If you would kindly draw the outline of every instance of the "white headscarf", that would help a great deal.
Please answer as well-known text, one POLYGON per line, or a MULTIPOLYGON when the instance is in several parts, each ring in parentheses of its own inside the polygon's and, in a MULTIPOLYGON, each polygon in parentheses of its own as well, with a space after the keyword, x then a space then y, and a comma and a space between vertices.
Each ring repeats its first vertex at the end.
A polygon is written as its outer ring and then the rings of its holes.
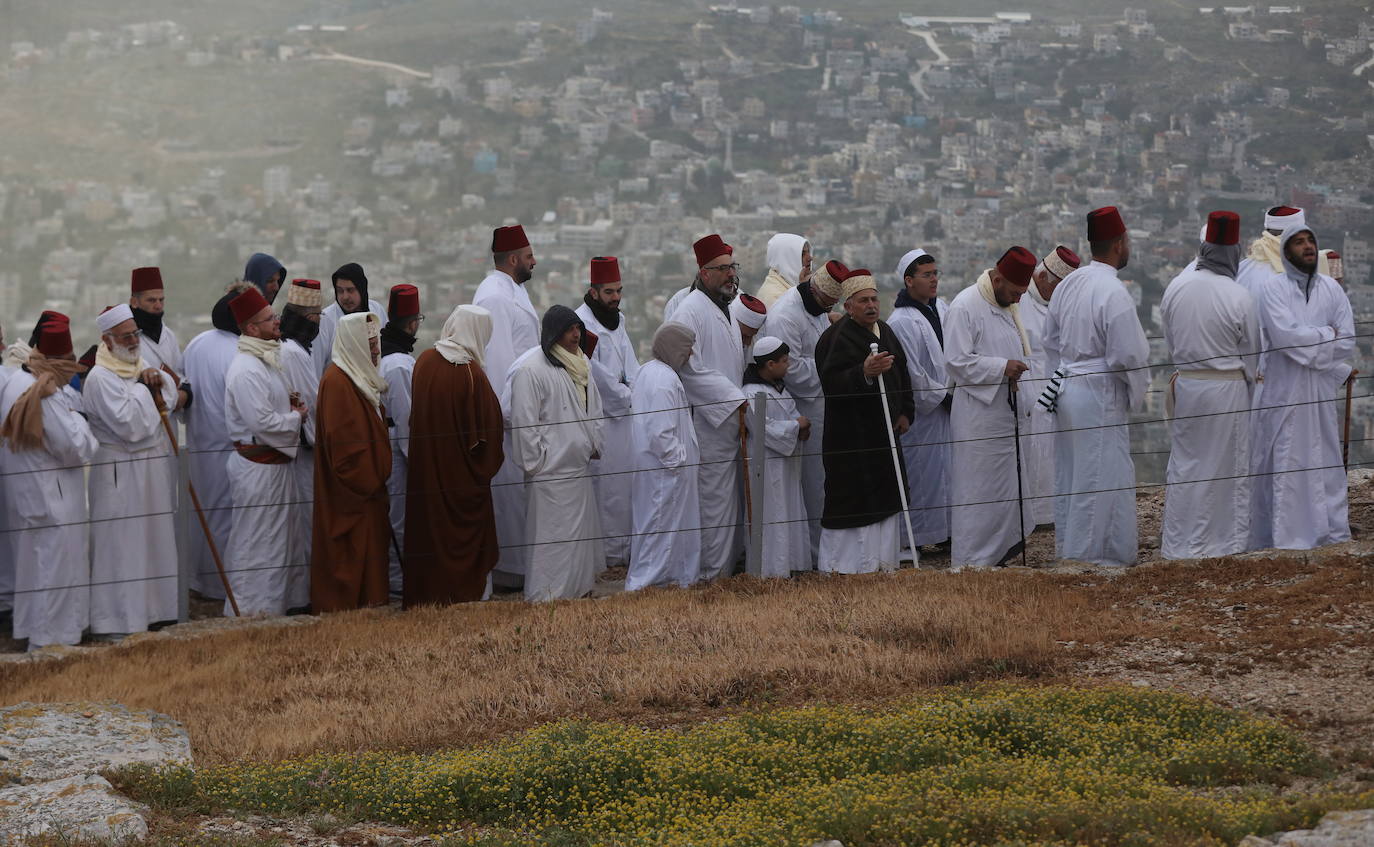
POLYGON ((492 322, 491 313, 483 307, 472 305, 460 305, 448 317, 435 348, 446 360, 455 365, 476 361, 479 367, 484 366, 484 351, 492 333, 492 322))
POLYGON ((909 251, 901 257, 897 265, 894 274, 899 288, 906 286, 904 281, 906 271, 916 259, 928 255, 924 250, 918 248, 909 251))
POLYGON ((380 318, 369 312, 346 314, 338 323, 333 341, 332 362, 346 373, 363 396, 380 410, 380 395, 389 388, 372 359, 370 340, 380 336, 380 318))
POLYGON ((767 262, 770 268, 777 271, 790 287, 799 284, 799 278, 802 267, 802 251, 809 242, 800 235, 788 233, 778 233, 770 238, 767 247, 767 262))

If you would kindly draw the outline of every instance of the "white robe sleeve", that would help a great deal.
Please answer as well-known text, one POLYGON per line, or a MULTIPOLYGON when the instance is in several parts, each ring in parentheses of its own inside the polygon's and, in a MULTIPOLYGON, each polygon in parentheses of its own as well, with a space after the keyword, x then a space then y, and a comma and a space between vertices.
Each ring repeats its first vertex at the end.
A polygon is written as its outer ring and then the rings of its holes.
POLYGON ((792 396, 810 399, 823 399, 823 391, 816 363, 814 346, 803 343, 808 336, 805 327, 798 324, 796 313, 789 311, 770 316, 769 321, 774 323, 769 331, 789 346, 789 366, 785 379, 792 396))
MULTIPOLYGON (((905 354, 912 385, 916 414, 929 414, 937 408, 949 393, 949 385, 925 368, 923 359, 928 358, 924 355, 925 336, 918 327, 913 326, 913 320, 889 320, 889 325, 897 336, 902 345, 905 354)), ((915 320, 926 320, 925 316, 917 316, 915 320)), ((943 321, 948 316, 941 316, 943 321)))
POLYGON ((1105 355, 1107 370, 1117 372, 1127 387, 1131 410, 1137 410, 1142 407, 1150 380, 1148 365, 1149 347, 1131 295, 1123 288, 1112 293, 1105 307, 1104 326, 1106 344, 1105 355))
POLYGON ((408 458, 408 444, 412 403, 412 380, 413 372, 410 368, 400 365, 387 369, 384 377, 389 387, 384 400, 387 413, 394 425, 394 436, 402 454, 408 458))
POLYGON ((92 433, 86 419, 76 412, 71 398, 66 391, 59 391, 42 400, 45 449, 59 462, 68 466, 84 465, 92 460, 98 448, 98 442, 92 433))
POLYGON ((1337 331, 1333 326, 1312 326, 1300 321, 1288 300, 1290 282, 1285 275, 1277 274, 1266 280, 1261 289, 1259 307, 1262 322, 1268 338, 1270 355, 1280 355, 1303 367, 1318 371, 1325 371, 1336 363, 1337 345, 1329 343, 1336 339, 1337 331))
POLYGON ((947 315, 945 326, 945 348, 946 366, 956 385, 968 393, 970 397, 985 405, 991 405, 1007 381, 1006 367, 1009 360, 1001 357, 978 354, 982 334, 970 309, 962 308, 957 304, 947 315))
POLYGON ((543 422, 540 409, 543 387, 536 371, 527 367, 520 367, 511 373, 510 381, 509 422, 515 462, 528 476, 536 475, 544 469, 548 455, 549 426, 543 422))
MULTIPOLYGON (((307 412, 306 421, 313 421, 315 417, 320 376, 316 369, 317 362, 312 357, 316 346, 312 346, 312 352, 308 353, 302 348, 296 347, 294 341, 289 344, 282 342, 281 359, 287 383, 290 389, 299 393, 307 412)), ((307 424, 304 434, 306 444, 313 447, 315 440, 315 427, 307 424)), ((324 370, 329 365, 326 360, 324 370)), ((317 338, 316 345, 321 342, 317 338)))
POLYGON ((611 368, 597 359, 592 359, 591 366, 593 381, 600 396, 605 414, 611 417, 622 417, 631 411, 631 393, 630 386, 620 382, 618 374, 612 373, 611 368))
MULTIPOLYGON (((87 414, 97 417, 110 432, 127 444, 135 444, 153 439, 161 428, 161 420, 148 389, 140 383, 129 383, 103 368, 92 378, 88 377, 83 392, 87 414)), ((173 381, 164 375, 162 382, 164 389, 173 381)), ((172 388, 172 402, 167 408, 174 408, 176 388, 172 388)), ((164 401, 168 393, 163 390, 164 401)))
POLYGON ((1335 312, 1332 322, 1336 335, 1335 343, 1330 345, 1333 349, 1333 364, 1326 369, 1326 374, 1338 384, 1343 383, 1348 379, 1353 369, 1351 362, 1356 346, 1355 332, 1353 320, 1353 311, 1347 295, 1333 283, 1330 287, 1334 289, 1332 297, 1335 301, 1335 312))
MULTIPOLYGON (((799 445, 800 422, 797 418, 787 416, 789 404, 783 403, 769 392, 765 401, 767 412, 764 443, 768 451, 786 457, 794 455, 799 445)), ((790 411, 795 411, 794 406, 790 411)))
POLYGON ((287 448, 293 452, 300 444, 301 416, 297 411, 278 412, 272 408, 270 400, 272 386, 264 368, 242 371, 234 382, 226 386, 226 396, 242 416, 256 443, 278 449, 287 448))

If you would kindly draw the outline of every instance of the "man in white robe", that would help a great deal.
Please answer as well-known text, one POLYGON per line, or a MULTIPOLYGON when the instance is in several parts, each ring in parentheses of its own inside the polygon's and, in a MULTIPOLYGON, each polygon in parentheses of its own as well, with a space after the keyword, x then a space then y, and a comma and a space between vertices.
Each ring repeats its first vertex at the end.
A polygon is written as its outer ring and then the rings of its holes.
POLYGON ((281 361, 279 320, 257 289, 250 289, 229 303, 239 328, 238 351, 227 372, 225 395, 227 430, 234 447, 226 462, 234 509, 226 567, 241 614, 281 614, 307 607, 309 595, 309 561, 303 557, 305 545, 294 510, 285 506, 300 500, 291 462, 298 449, 303 425, 313 428, 300 397, 290 390, 281 361))
POLYGON ((1251 524, 1251 545, 1256 548, 1308 549, 1349 539, 1347 479, 1342 460, 1340 424, 1342 405, 1337 398, 1351 374, 1355 340, 1352 310, 1348 298, 1333 279, 1317 271, 1317 237, 1304 225, 1294 224, 1281 237, 1284 273, 1272 275, 1256 289, 1260 319, 1266 341, 1260 368, 1263 378, 1257 393, 1254 431, 1254 505, 1251 524))
POLYGON ((768 309, 772 309, 777 300, 789 290, 810 279, 812 256, 810 244, 803 236, 789 233, 777 233, 769 239, 766 255, 769 271, 756 296, 768 309))
MULTIPOLYGON (((227 555, 233 512, 225 461, 234 448, 227 432, 225 409, 225 377, 237 351, 238 328, 228 303, 250 286, 246 283, 236 283, 212 308, 212 328, 192 338, 184 353, 185 377, 197 390, 197 400, 185 410, 186 434, 190 480, 195 487, 216 549, 221 557, 227 555)), ((190 534, 191 550, 183 554, 191 557, 193 574, 192 587, 206 598, 224 600, 225 592, 209 544, 203 532, 197 526, 190 534)))
POLYGON ((4 467, 9 506, 8 526, 12 533, 15 571, 13 637, 27 640, 29 650, 57 644, 77 645, 89 623, 89 531, 84 467, 94 456, 98 445, 82 412, 82 397, 67 384, 78 368, 73 355, 69 324, 65 317, 55 313, 40 331, 26 364, 9 378, 0 397, 0 436, 4 441, 4 467))
MULTIPOLYGON (((321 283, 317 280, 297 278, 286 289, 286 304, 281 311, 279 328, 281 339, 281 363, 289 389, 300 398, 308 420, 315 420, 320 378, 316 371, 315 353, 320 345, 319 333, 322 320, 323 295, 321 283)), ((315 425, 303 426, 301 439, 291 465, 295 477, 296 497, 290 508, 297 522, 301 549, 300 558, 306 562, 311 561, 315 465, 315 425)))
POLYGON ((579 349, 582 322, 571 309, 555 305, 545 314, 542 324, 540 355, 528 356, 513 374, 511 390, 511 424, 517 461, 525 474, 529 496, 525 543, 529 556, 524 585, 525 600, 535 602, 583 597, 591 591, 605 560, 596 500, 589 465, 602 451, 602 412, 599 393, 590 375, 590 362, 579 349))
POLYGON ((789 346, 789 363, 786 382, 800 413, 811 422, 812 437, 802 447, 802 486, 807 515, 813 562, 818 556, 824 500, 825 473, 821 447, 824 428, 824 395, 815 358, 816 343, 837 316, 833 309, 841 290, 841 281, 849 270, 833 259, 805 281, 781 295, 769 310, 768 333, 789 346))
POLYGON ((190 404, 193 395, 185 387, 184 359, 177 336, 171 328, 164 323, 165 301, 165 290, 159 267, 154 267, 135 268, 131 274, 131 296, 129 302, 135 322, 142 335, 140 342, 140 354, 150 367, 162 370, 169 374, 179 389, 175 408, 169 411, 180 411, 190 404))
POLYGON ((414 345, 419 328, 424 319, 420 306, 419 289, 412 284, 399 284, 390 289, 388 301, 388 322, 381 328, 379 373, 388 386, 385 405, 389 436, 392 443, 392 467, 388 482, 392 539, 388 544, 390 593, 400 596, 403 586, 403 575, 398 550, 404 550, 405 508, 406 500, 413 371, 415 366, 414 345))
POLYGON ((1064 278, 1081 265, 1080 257, 1062 244, 1042 259, 1033 276, 1033 283, 1019 305, 1020 317, 1030 339, 1032 352, 1028 363, 1030 370, 1023 379, 1022 397, 1031 400, 1030 434, 1023 434, 1023 446, 1026 450, 1026 496, 1036 526, 1052 526, 1054 522, 1055 498, 1055 416, 1035 401, 1048 384, 1050 376, 1044 345, 1045 324, 1053 291, 1064 278))
POLYGON ((1057 557, 1107 565, 1131 565, 1137 560, 1138 547, 1134 465, 1130 453, 1129 413, 1142 405, 1149 382, 1147 341, 1133 301, 1117 274, 1130 260, 1130 237, 1115 206, 1088 212, 1087 227, 1093 262, 1070 273, 1055 290, 1046 319, 1045 344, 1047 367, 1065 372, 1056 410, 1056 547, 1057 557))
POLYGON ((766 419, 764 442, 766 457, 751 456, 751 461, 764 461, 763 495, 763 515, 753 515, 755 521, 762 521, 762 545, 761 576, 787 578, 794 572, 810 571, 814 567, 807 524, 807 514, 801 487, 801 447, 811 436, 811 423, 798 410, 783 381, 789 366, 789 347, 773 336, 761 336, 754 341, 753 358, 744 375, 744 390, 753 403, 764 402, 766 419))
POLYGON ((1234 280, 1240 257, 1240 218, 1231 211, 1211 212, 1195 270, 1182 272, 1168 284, 1160 306, 1165 337, 1177 370, 1169 386, 1170 450, 1160 555, 1170 559, 1214 557, 1244 552, 1249 542, 1252 480, 1250 476, 1251 389, 1255 382, 1260 333, 1253 297, 1234 280))
POLYGON ((381 304, 369 298, 367 278, 363 268, 358 263, 347 263, 338 268, 332 275, 333 301, 321 312, 319 322, 319 342, 312 345, 312 358, 317 374, 317 380, 322 377, 332 359, 333 342, 339 321, 346 315, 367 311, 377 316, 382 325, 387 321, 387 315, 381 304))
POLYGON ((975 285, 960 291, 950 306, 946 328, 946 362, 955 387, 950 429, 959 435, 954 444, 951 502, 951 569, 1005 565, 1023 550, 1025 537, 1034 527, 1025 498, 1024 445, 1017 445, 1017 431, 1028 431, 1032 396, 1022 393, 1021 377, 1029 371, 1030 343, 1017 306, 1032 281, 1037 257, 1024 247, 1013 246, 988 270, 984 271, 975 285))
POLYGON ((698 580, 701 561, 700 509, 698 478, 699 449, 687 394, 678 375, 688 364, 695 338, 692 329, 672 321, 661 326, 652 339, 653 358, 641 367, 632 385, 632 403, 635 413, 630 422, 634 473, 631 488, 634 502, 630 561, 625 584, 627 592, 655 586, 689 586, 698 580))
POLYGON ((696 337, 691 358, 679 375, 694 409, 694 419, 701 456, 698 484, 701 501, 702 550, 701 579, 708 581, 731 575, 742 547, 739 463, 741 431, 739 413, 746 399, 741 389, 743 374, 743 343, 739 328, 728 307, 738 293, 737 268, 732 259, 733 249, 715 234, 696 241, 694 248, 699 270, 694 288, 674 314, 674 320, 690 328, 696 337))
MULTIPOLYGON (((492 243, 493 267, 479 285, 473 297, 473 304, 491 312, 493 331, 486 347, 484 367, 494 390, 500 394, 518 357, 530 350, 540 348, 540 322, 525 286, 531 278, 536 261, 528 240, 520 224, 494 229, 492 243)), ((529 553, 524 544, 527 495, 523 472, 515 459, 511 433, 508 427, 504 443, 505 462, 492 482, 493 502, 501 554, 492 577, 494 584, 507 587, 520 587, 529 553)), ((502 401, 509 425, 509 406, 502 401)))
MULTIPOLYGON (((1250 244, 1248 254, 1241 260, 1236 279, 1239 284, 1258 299, 1257 288, 1274 275, 1284 273, 1280 236, 1290 226, 1307 226, 1304 209, 1292 206, 1280 205, 1268 209, 1264 217, 1264 228, 1259 237, 1250 244)), ((1319 252, 1317 272, 1325 276, 1330 276, 1329 260, 1319 252)))
POLYGON ((170 410, 178 400, 177 385, 166 373, 149 365, 140 355, 140 333, 130 306, 122 305, 104 311, 96 321, 101 334, 95 365, 88 374, 82 392, 84 409, 99 445, 89 475, 89 510, 100 540, 92 549, 90 628, 93 635, 113 639, 148 629, 150 624, 176 621, 178 614, 178 564, 174 518, 174 497, 165 468, 171 445, 159 409, 170 410))
POLYGON ((600 394, 605 418, 603 455, 592 466, 608 565, 628 565, 631 549, 632 502, 626 473, 633 468, 632 421, 632 388, 639 364, 620 309, 623 286, 616 257, 595 257, 590 260, 588 289, 575 312, 598 340, 590 357, 592 375, 600 394))
POLYGON ((950 472, 951 450, 950 415, 953 388, 945 366, 945 328, 949 306, 937 296, 939 271, 935 258, 920 249, 910 251, 900 259, 894 274, 902 286, 888 322, 905 350, 915 406, 915 419, 900 441, 910 487, 910 516, 915 539, 904 538, 904 548, 942 544, 950 539, 950 472))

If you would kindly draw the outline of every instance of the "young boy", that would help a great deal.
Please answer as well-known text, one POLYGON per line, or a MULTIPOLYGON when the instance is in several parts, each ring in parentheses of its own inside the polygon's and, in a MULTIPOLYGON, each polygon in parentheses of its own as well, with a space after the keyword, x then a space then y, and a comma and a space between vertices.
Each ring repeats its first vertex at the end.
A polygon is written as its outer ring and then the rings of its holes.
POLYGON ((761 573, 766 577, 788 577, 792 571, 808 571, 813 569, 809 531, 801 484, 802 445, 810 436, 810 421, 799 414, 794 400, 785 388, 783 380, 790 363, 788 346, 774 336, 756 338, 752 348, 753 358, 744 373, 744 392, 752 401, 756 393, 766 395, 767 422, 764 440, 767 452, 765 465, 763 531, 764 555, 761 573))

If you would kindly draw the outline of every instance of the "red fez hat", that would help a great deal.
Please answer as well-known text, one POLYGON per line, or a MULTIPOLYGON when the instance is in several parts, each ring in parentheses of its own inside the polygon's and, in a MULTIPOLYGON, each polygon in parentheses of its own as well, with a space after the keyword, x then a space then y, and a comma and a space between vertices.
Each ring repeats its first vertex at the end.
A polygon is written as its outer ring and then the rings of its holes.
POLYGON ((57 315, 44 324, 38 340, 37 348, 39 352, 48 357, 69 355, 74 351, 71 336, 69 319, 63 315, 57 315))
POLYGON ((509 252, 522 249, 530 245, 522 226, 518 225, 499 227, 494 230, 492 241, 492 250, 493 254, 509 252))
POLYGON ((162 290, 164 286, 158 267, 145 267, 133 269, 131 276, 131 293, 135 294, 151 290, 162 290))
POLYGON ((395 320, 409 318, 421 315, 419 291, 416 286, 409 284, 397 284, 390 289, 388 312, 389 320, 395 320))
POLYGON ((724 242, 718 234, 711 234, 696 241, 693 245, 696 260, 699 268, 704 267, 712 260, 723 255, 733 255, 733 248, 724 242))
POLYGON ((598 335, 584 327, 581 332, 580 336, 579 345, 580 349, 585 356, 590 359, 593 355, 599 339, 598 335))
POLYGON ((1087 215, 1088 241, 1093 242, 1101 242, 1110 241, 1120 236, 1126 232, 1126 228, 1115 205, 1092 210, 1087 215))
POLYGON ((1003 277, 1017 285, 1028 285, 1038 261, 1034 254, 1022 246, 1014 246, 1005 252, 996 265, 997 270, 1003 277))
POLYGON ((590 261, 590 284, 596 286, 621 281, 617 257, 593 257, 590 261))
POLYGON ((250 288, 235 297, 229 304, 235 321, 238 325, 242 326, 264 309, 268 308, 269 304, 257 288, 250 288))
POLYGON ((1061 260, 1071 269, 1078 269, 1081 265, 1081 258, 1073 250, 1061 245, 1056 248, 1056 253, 1061 260))
POLYGON ((1239 243, 1240 237, 1240 219, 1238 214, 1230 211, 1214 211, 1208 214, 1206 234, 1204 239, 1207 243, 1223 246, 1235 245, 1239 243))

